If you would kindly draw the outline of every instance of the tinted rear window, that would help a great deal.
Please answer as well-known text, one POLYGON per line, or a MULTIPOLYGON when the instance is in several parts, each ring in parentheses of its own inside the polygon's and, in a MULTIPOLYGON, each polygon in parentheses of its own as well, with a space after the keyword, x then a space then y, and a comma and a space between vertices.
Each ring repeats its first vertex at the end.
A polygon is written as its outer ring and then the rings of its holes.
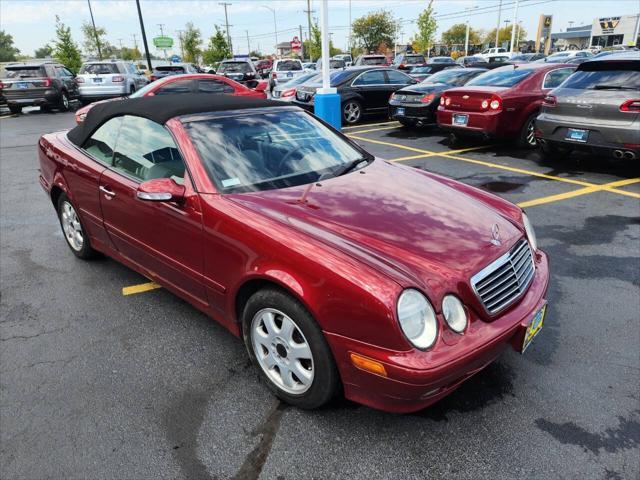
POLYGON ((363 65, 385 65, 386 63, 386 58, 384 57, 363 57, 360 63, 363 65))
POLYGON ((218 73, 244 73, 251 72, 251 68, 248 62, 226 62, 221 64, 219 68, 218 73))
POLYGON ((408 56, 404 59, 404 63, 409 64, 414 64, 425 63, 425 59, 424 56, 420 55, 417 55, 413 56, 408 56))
POLYGON ((511 87, 517 84, 526 78, 533 74, 533 70, 523 69, 508 70, 496 70, 485 73, 470 81, 467 85, 470 86, 484 86, 507 87, 511 87))
POLYGON ((41 77, 45 77, 46 75, 44 68, 40 67, 7 67, 6 72, 7 78, 26 78, 41 77))
POLYGON ((640 71, 628 70, 611 70, 583 71, 581 70, 574 73, 562 86, 562 88, 583 89, 629 89, 640 90, 640 71))
POLYGON ((82 74, 94 74, 94 75, 119 73, 118 70, 117 65, 112 63, 101 63, 99 64, 87 64, 82 66, 79 73, 82 74))
POLYGON ((185 72, 185 68, 181 66, 160 66, 155 69, 156 70, 162 72, 178 72, 183 73, 185 72))
POLYGON ((280 61, 282 62, 278 62, 276 70, 279 71, 298 71, 302 70, 302 66, 300 62, 294 61, 280 61))

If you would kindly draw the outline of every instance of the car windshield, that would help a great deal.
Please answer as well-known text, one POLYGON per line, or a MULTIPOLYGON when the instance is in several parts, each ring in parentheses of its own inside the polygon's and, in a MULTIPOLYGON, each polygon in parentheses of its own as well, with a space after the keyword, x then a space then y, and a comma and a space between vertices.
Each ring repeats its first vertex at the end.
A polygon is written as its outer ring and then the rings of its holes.
POLYGON ((278 62, 276 69, 278 71, 299 71, 303 69, 301 63, 297 61, 291 60, 287 60, 289 61, 282 61, 278 62))
POLYGON ((246 73, 251 71, 250 65, 246 62, 223 62, 219 68, 218 73, 246 73))
POLYGON ((382 56, 380 57, 363 57, 360 62, 361 65, 385 65, 386 63, 386 58, 382 56))
POLYGON ((618 70, 614 69, 610 70, 587 71, 577 71, 562 84, 562 88, 598 90, 640 90, 640 71, 636 70, 618 70))
POLYGON ((282 111, 257 115, 246 115, 187 122, 185 126, 203 161, 206 171, 221 193, 237 193, 285 188, 317 182, 322 175, 330 175, 344 165, 357 165, 359 160, 369 160, 363 153, 307 113, 294 111, 282 111))
POLYGON ((496 70, 490 71, 481 75, 470 81, 467 85, 470 86, 484 86, 507 87, 511 87, 517 84, 533 74, 534 70, 530 69, 512 69, 504 70, 500 69, 496 70))
POLYGON ((429 59, 428 63, 452 63, 452 59, 451 59, 447 57, 435 57, 430 59, 429 59))
POLYGON ((8 67, 6 70, 6 78, 33 78, 42 77, 46 76, 42 68, 38 66, 34 67, 8 67))
POLYGON ((404 64, 414 64, 425 63, 425 59, 424 56, 420 55, 415 55, 411 56, 407 56, 404 60, 404 64))
POLYGON ((464 84, 464 80, 472 76, 475 72, 474 70, 464 69, 461 68, 457 69, 452 69, 446 70, 436 73, 425 79, 422 83, 434 84, 459 85, 464 84))
POLYGON ((94 63, 92 64, 86 64, 81 67, 79 74, 89 74, 93 75, 110 74, 118 73, 118 69, 116 64, 112 63, 94 63))
POLYGON ((431 67, 413 67, 410 72, 412 74, 421 74, 428 73, 431 71, 431 67))
POLYGON ((137 90, 128 97, 131 98, 136 98, 145 96, 146 93, 152 89, 154 89, 158 86, 158 82, 152 82, 150 83, 149 83, 143 87, 137 90))
POLYGON ((184 73, 186 69, 182 66, 168 65, 166 66, 159 66, 155 68, 156 71, 163 72, 175 72, 184 73))

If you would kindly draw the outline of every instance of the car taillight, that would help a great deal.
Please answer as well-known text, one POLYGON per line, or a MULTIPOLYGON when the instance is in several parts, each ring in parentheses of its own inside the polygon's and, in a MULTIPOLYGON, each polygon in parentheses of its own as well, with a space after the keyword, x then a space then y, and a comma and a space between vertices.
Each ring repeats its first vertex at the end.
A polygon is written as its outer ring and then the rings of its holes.
POLYGON ((620 107, 620 111, 622 112, 633 113, 640 113, 640 99, 632 99, 625 101, 620 107))
POLYGON ((442 96, 440 99, 440 105, 443 106, 445 105, 445 98, 447 97, 442 96))
POLYGON ((422 102, 420 103, 429 103, 433 101, 435 97, 435 94, 431 93, 422 97, 420 101, 422 102))
POLYGON ((395 92, 391 94, 389 100, 394 100, 396 98, 396 94, 395 92))
POLYGON ((481 108, 483 109, 487 109, 489 106, 489 100, 483 100, 481 104, 481 108))
POLYGON ((445 106, 449 106, 451 103, 451 99, 448 97, 446 97, 445 102, 445 106))
POLYGON ((152 82, 158 79, 159 78, 153 75, 150 76, 150 81, 152 81, 152 82))
POLYGON ((88 112, 81 112, 83 113, 78 112, 75 116, 76 123, 79 124, 83 122, 86 117, 87 113, 88 112))
POLYGON ((83 83, 85 82, 84 78, 80 77, 76 77, 75 80, 76 83, 83 83))
POLYGON ((295 89, 290 89, 282 92, 281 97, 290 97, 294 95, 295 95, 296 91, 295 89))
POLYGON ((553 95, 547 95, 543 100, 542 104, 547 107, 556 107, 557 105, 557 98, 553 95))
POLYGON ((502 99, 499 97, 493 96, 489 104, 490 109, 497 111, 502 109, 502 99))
POLYGON ((0 80, 0 89, 3 89, 4 87, 3 81, 2 83, 0 80))
POLYGON ((119 83, 124 81, 124 77, 119 75, 117 75, 112 77, 112 82, 119 83))
POLYGON ((404 64, 400 64, 399 67, 400 68, 402 69, 406 67, 405 66, 404 64))
POLYGON ((272 78, 275 79, 277 78, 277 76, 276 72, 272 72, 272 78))
POLYGON ((33 84, 38 87, 47 87, 51 86, 52 82, 53 81, 49 78, 45 78, 45 79, 37 81, 34 81, 33 84))

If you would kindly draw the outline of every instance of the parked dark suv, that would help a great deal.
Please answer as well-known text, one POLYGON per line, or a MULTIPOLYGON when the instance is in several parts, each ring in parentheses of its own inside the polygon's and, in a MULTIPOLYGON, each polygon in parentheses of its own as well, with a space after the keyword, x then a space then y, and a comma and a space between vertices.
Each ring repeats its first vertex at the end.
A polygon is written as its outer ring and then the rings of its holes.
POLYGON ((68 110, 70 101, 79 98, 78 86, 75 82, 75 76, 65 67, 58 63, 41 61, 43 62, 15 63, 10 64, 5 67, 6 75, 2 80, 3 90, 7 105, 12 113, 16 114, 21 112, 22 108, 26 106, 39 106, 43 110, 54 108, 64 111, 68 110))
POLYGON ((427 60, 424 55, 418 54, 398 54, 394 59, 391 66, 400 70, 404 70, 408 71, 415 67, 420 66, 427 66, 427 60))

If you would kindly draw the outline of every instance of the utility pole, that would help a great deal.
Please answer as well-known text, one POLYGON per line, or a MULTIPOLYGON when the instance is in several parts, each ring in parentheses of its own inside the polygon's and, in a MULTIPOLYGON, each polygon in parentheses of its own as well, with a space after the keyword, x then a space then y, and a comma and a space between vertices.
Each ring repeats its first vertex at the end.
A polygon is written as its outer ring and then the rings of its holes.
POLYGON ((178 33, 178 38, 180 43, 181 59, 182 61, 184 58, 184 53, 183 40, 183 36, 184 30, 176 30, 177 35, 178 33))
POLYGON ((303 26, 299 25, 299 37, 301 44, 301 52, 300 50, 301 57, 304 61, 305 56, 303 55, 305 54, 304 47, 304 43, 302 33, 302 27, 303 26))
POLYGON ((247 44, 247 53, 250 58, 251 47, 250 49, 250 46, 249 34, 248 30, 245 30, 246 34, 247 44))
POLYGON ((514 53, 514 47, 516 43, 516 32, 518 20, 518 12, 519 0, 516 0, 514 11, 514 18, 512 24, 512 31, 511 40, 510 51, 514 53))
POLYGON ((349 25, 348 46, 348 50, 350 55, 352 52, 352 17, 351 12, 352 14, 351 7, 351 0, 349 0, 349 25))
POLYGON ((233 50, 231 42, 229 28, 230 26, 228 20, 228 14, 227 7, 232 5, 231 3, 223 2, 222 2, 218 4, 222 6, 223 6, 225 11, 225 20, 226 28, 227 40, 229 48, 233 57, 233 50))
POLYGON ((147 41, 145 30, 140 4, 140 0, 136 0, 136 2, 138 13, 141 30, 142 38, 145 51, 146 58, 147 60, 147 64, 149 71, 152 71, 152 67, 150 54, 148 46, 147 41))
POLYGON ((118 40, 121 51, 123 48, 123 39, 121 38, 116 39, 118 40))
POLYGON ((98 52, 99 59, 102 60, 102 56, 100 43, 98 35, 95 24, 94 17, 92 11, 90 0, 87 0, 87 1, 89 8, 92 23, 94 35, 96 40, 96 44, 98 52))
POLYGON ((268 6, 264 5, 261 6, 271 11, 273 15, 274 23, 275 46, 275 55, 277 58, 278 52, 278 43, 277 30, 276 13, 274 9, 268 6))
POLYGON ((137 51, 138 47, 137 38, 137 34, 133 33, 135 34, 132 34, 133 44, 134 42, 134 47, 137 51))
POLYGON ((501 16, 502 0, 500 0, 499 4, 498 13, 497 25, 496 29, 496 33, 495 48, 498 48, 499 35, 501 16))
POLYGON ((311 9, 311 5, 310 0, 307 0, 307 9, 302 11, 306 12, 307 14, 308 26, 308 30, 309 40, 311 44, 312 30, 311 13, 315 12, 311 9))

